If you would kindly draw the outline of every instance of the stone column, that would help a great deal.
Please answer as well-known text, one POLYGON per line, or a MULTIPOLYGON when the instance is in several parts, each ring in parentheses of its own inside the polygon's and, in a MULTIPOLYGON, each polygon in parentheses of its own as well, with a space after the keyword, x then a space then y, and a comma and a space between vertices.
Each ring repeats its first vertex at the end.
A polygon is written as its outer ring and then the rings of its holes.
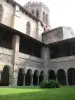
POLYGON ((48 83, 48 73, 45 73, 44 77, 44 81, 47 81, 48 83))
POLYGON ((56 75, 56 81, 59 83, 57 76, 57 72, 56 75))
POLYGON ((39 84, 39 74, 38 76, 38 86, 39 84))
POLYGON ((16 35, 13 36, 12 45, 13 52, 12 59, 13 66, 12 75, 12 79, 13 83, 12 81, 12 86, 17 86, 17 81, 18 75, 18 71, 19 57, 19 46, 20 40, 20 36, 16 35))
POLYGON ((43 59, 44 63, 45 76, 44 74, 45 79, 43 80, 48 81, 48 71, 47 73, 48 62, 50 58, 50 50, 48 46, 43 45, 42 49, 41 50, 41 58, 43 59))
POLYGON ((25 72, 24 75, 23 86, 25 86, 25 72))
POLYGON ((68 74, 66 72, 66 83, 68 86, 68 74))
POLYGON ((1 75, 2 71, 0 71, 0 83, 1 81, 1 75))
POLYGON ((41 57, 44 61, 48 62, 48 61, 50 58, 50 51, 49 47, 44 45, 43 47, 42 45, 41 52, 41 57))
POLYGON ((33 73, 31 76, 31 86, 33 86, 33 73))

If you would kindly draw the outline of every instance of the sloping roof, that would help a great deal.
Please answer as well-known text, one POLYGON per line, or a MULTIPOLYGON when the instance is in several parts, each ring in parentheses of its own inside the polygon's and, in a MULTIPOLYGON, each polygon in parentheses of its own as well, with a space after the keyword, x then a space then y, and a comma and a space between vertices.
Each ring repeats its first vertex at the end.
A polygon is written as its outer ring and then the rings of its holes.
POLYGON ((18 5, 22 11, 26 13, 28 16, 37 21, 41 22, 42 26, 44 24, 35 16, 29 12, 22 6, 20 4, 13 0, 8 0, 8 2, 10 2, 15 5, 18 5))
POLYGON ((0 24, 0 28, 3 29, 8 35, 8 31, 9 32, 14 35, 15 33, 15 35, 19 35, 29 39, 35 42, 40 44, 44 44, 44 43, 40 41, 33 38, 34 37, 28 36, 28 35, 17 30, 11 28, 1 23, 0 24))

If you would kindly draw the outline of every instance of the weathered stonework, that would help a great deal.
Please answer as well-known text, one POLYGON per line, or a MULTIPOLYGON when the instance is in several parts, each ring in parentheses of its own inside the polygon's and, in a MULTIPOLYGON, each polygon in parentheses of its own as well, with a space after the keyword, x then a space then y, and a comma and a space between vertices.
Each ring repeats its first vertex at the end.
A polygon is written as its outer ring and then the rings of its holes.
POLYGON ((11 68, 12 62, 12 50, 7 49, 2 47, 0 47, 0 70, 2 70, 5 65, 9 65, 11 68))
MULTIPOLYGON (((47 23, 44 22, 43 14, 45 13, 46 15, 44 16, 48 17, 50 16, 46 16, 49 12, 48 8, 44 5, 41 3, 30 3, 27 5, 25 6, 27 7, 29 6, 28 10, 31 12, 32 10, 31 8, 34 8, 34 10, 39 10, 39 19, 32 14, 30 13, 20 5, 14 1, 13 0, 0 0, 0 5, 2 6, 3 10, 1 11, 2 13, 1 19, 0 30, 1 36, 0 41, 0 46, 3 46, 1 47, 0 48, 0 81, 1 79, 1 74, 6 66, 8 70, 9 78, 9 85, 16 86, 18 85, 18 81, 19 77, 21 79, 24 78, 22 86, 23 85, 25 86, 26 82, 25 84, 26 79, 25 79, 27 76, 27 81, 30 80, 29 81, 31 80, 30 85, 33 85, 33 79, 35 80, 37 77, 37 85, 39 85, 40 77, 42 72, 44 72, 44 79, 42 80, 48 81, 49 75, 49 71, 52 70, 53 70, 56 76, 56 80, 58 81, 57 77, 57 73, 59 69, 63 69, 63 70, 65 73, 67 84, 68 86, 68 77, 67 70, 71 68, 75 68, 75 56, 72 56, 57 58, 56 57, 60 56, 58 55, 55 57, 56 59, 51 59, 50 54, 51 52, 51 55, 54 51, 52 50, 55 49, 57 52, 54 53, 60 52, 62 54, 61 52, 66 52, 64 51, 63 51, 62 46, 61 44, 55 48, 52 49, 50 47, 52 43, 54 46, 54 42, 58 43, 58 41, 63 41, 70 38, 75 37, 75 33, 73 31, 70 27, 59 27, 55 29, 53 29, 45 33, 44 34, 43 32, 45 31, 45 27, 47 24, 48 26, 49 22, 47 17, 47 23), (27 22, 30 22, 30 32, 29 36, 27 35, 26 34, 26 27, 27 22), (26 44, 25 42, 25 48, 22 46, 22 42, 23 44, 25 38, 28 43, 26 44), (28 54, 35 55, 33 56, 26 54, 20 52, 30 53, 28 54), (11 51, 10 49, 2 48, 4 47, 11 48, 11 51), (27 51, 30 48, 27 46, 31 47, 29 51, 27 51), (25 76, 23 77, 21 78, 21 76, 25 76), (9 28, 12 27, 13 29, 9 28), (29 45, 33 45, 34 46, 31 46, 29 45), (20 50, 23 49, 23 51, 20 50), (36 56, 38 57, 33 57, 36 56), (37 58, 40 57, 42 58, 37 58), (9 1, 9 3, 7 2, 9 1), (45 23, 46 25, 44 25, 45 23), (41 34, 43 33, 43 35, 41 34), (8 43, 9 41, 9 45, 8 43), (37 49, 37 53, 36 51, 37 49), (19 74, 20 72, 20 76, 19 74), (30 78, 32 79, 28 79, 30 78), (32 4, 32 7, 31 6, 32 4), (43 8, 40 8, 41 7, 43 8), (10 27, 7 27, 8 26, 10 27), (23 41, 22 40, 23 38, 23 41), (26 50, 25 49, 26 48, 26 50)), ((74 55, 75 53, 73 48, 73 51, 70 52, 70 56, 72 53, 74 55)), ((74 39, 70 42, 72 43, 74 40, 74 39)), ((72 47, 71 49, 74 47, 72 46, 70 47, 72 47)), ((68 54, 63 53, 66 55, 68 54)), ((72 45, 71 43, 70 45, 72 45)), ((29 86, 29 83, 28 84, 29 86)))
POLYGON ((46 44, 48 44, 60 41, 74 37, 75 37, 75 33, 73 31, 70 27, 60 27, 53 29, 47 32, 48 33, 43 33, 42 41, 46 44))
POLYGON ((21 53, 20 52, 19 61, 19 68, 24 68, 26 73, 27 71, 27 69, 32 69, 33 73, 34 73, 35 68, 36 69, 40 71, 44 69, 44 66, 43 59, 42 59, 25 54, 21 53))
POLYGON ((75 68, 75 56, 71 56, 67 57, 63 57, 55 59, 49 60, 48 65, 48 69, 52 69, 56 71, 54 72, 57 72, 59 68, 60 69, 66 70, 65 71, 67 74, 67 70, 70 68, 75 68))

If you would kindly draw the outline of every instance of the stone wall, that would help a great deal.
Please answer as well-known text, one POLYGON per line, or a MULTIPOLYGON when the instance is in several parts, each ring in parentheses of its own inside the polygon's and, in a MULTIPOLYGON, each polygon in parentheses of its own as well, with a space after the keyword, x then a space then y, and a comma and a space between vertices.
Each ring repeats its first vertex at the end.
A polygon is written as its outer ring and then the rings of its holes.
POLYGON ((60 41, 74 37, 75 37, 75 34, 71 27, 60 27, 53 29, 47 32, 48 33, 43 33, 43 37, 42 38, 44 43, 48 44, 60 41))
POLYGON ((7 49, 2 47, 0 47, 0 70, 3 70, 3 67, 7 65, 11 67, 12 65, 12 50, 7 49))
MULTIPOLYGON (((39 58, 28 55, 27 54, 19 53, 19 59, 18 66, 19 68, 17 69, 22 68, 26 69, 25 71, 27 71, 27 69, 31 69, 32 69, 33 73, 35 69, 36 70, 40 70, 38 71, 44 70, 44 67, 43 60, 39 58)), ((0 70, 2 70, 5 65, 7 65, 11 67, 12 67, 12 50, 7 49, 2 47, 0 47, 0 70)))
POLYGON ((25 35, 26 33, 26 25, 28 21, 32 24, 31 25, 30 28, 31 26, 30 33, 29 35, 34 38, 38 40, 42 41, 42 38, 39 38, 40 37, 41 37, 44 30, 43 31, 43 27, 42 25, 40 30, 40 26, 37 26, 38 22, 41 23, 40 21, 36 21, 35 19, 28 15, 23 11, 20 9, 19 5, 16 4, 16 7, 13 6, 11 2, 9 3, 4 0, 0 0, 0 5, 1 3, 3 7, 2 22, 1 23, 10 27, 24 33, 25 35), (38 39, 37 37, 37 33, 39 35, 38 39))
POLYGON ((62 69, 65 70, 66 73, 68 69, 71 68, 75 68, 75 56, 68 56, 70 57, 65 57, 54 59, 50 59, 48 63, 48 70, 51 69, 53 69, 56 73, 58 69, 62 69))
POLYGON ((10 4, 8 3, 4 0, 0 0, 0 4, 2 4, 3 8, 3 17, 2 15, 3 19, 2 17, 2 23, 8 26, 10 26, 11 22, 12 18, 11 20, 14 10, 14 7, 10 4))
POLYGON ((48 33, 44 33, 42 38, 44 43, 48 44, 51 43, 56 42, 62 40, 63 35, 63 31, 62 27, 59 28, 50 30, 48 33))
POLYGON ((24 69, 26 73, 28 69, 31 69, 34 74, 35 69, 36 70, 40 71, 39 72, 43 70, 44 72, 44 64, 42 59, 25 54, 21 53, 19 55, 19 68, 24 68, 24 69))

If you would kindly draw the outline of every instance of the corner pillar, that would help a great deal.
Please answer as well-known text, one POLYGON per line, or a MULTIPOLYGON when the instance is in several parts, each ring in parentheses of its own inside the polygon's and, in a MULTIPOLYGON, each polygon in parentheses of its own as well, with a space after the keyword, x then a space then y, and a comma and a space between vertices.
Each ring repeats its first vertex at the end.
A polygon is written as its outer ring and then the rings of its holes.
POLYGON ((19 48, 20 40, 20 36, 16 35, 14 35, 12 41, 12 51, 13 49, 12 62, 13 66, 12 73, 12 86, 17 86, 17 81, 18 75, 18 71, 19 57, 19 48))
POLYGON ((46 81, 48 81, 48 71, 47 73, 48 62, 50 58, 50 50, 48 46, 43 45, 42 49, 41 50, 41 58, 43 59, 44 63, 44 68, 45 72, 44 79, 46 81))

